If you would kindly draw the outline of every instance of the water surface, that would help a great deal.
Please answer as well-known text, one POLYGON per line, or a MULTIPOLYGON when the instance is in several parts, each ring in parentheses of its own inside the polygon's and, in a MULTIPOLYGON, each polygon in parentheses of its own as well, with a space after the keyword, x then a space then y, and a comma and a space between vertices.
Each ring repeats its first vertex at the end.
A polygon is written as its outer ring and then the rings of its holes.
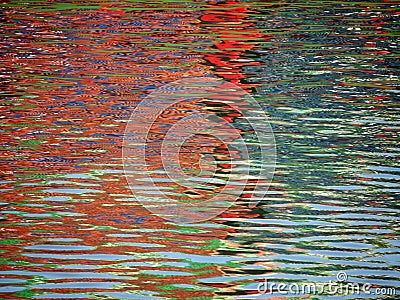
MULTIPOLYGON (((10 1, 2 5, 1 70, 2 74, 1 103, 1 245, 0 292, 3 299, 178 299, 232 299, 257 297, 257 285, 266 278, 276 282, 324 282, 335 279, 338 271, 347 271, 349 282, 371 283, 375 287, 396 287, 400 292, 400 258, 398 194, 400 190, 399 142, 398 65, 396 20, 398 8, 394 2, 352 2, 340 1, 300 3, 234 1, 172 2, 161 1, 104 3, 100 1, 78 3, 10 1), (239 199, 235 205, 215 219, 199 224, 177 225, 152 215, 135 200, 124 178, 121 151, 124 128, 136 104, 157 87, 184 77, 214 75, 236 84, 252 94, 268 114, 275 134, 277 153, 276 173, 267 197, 254 209, 249 209, 246 199, 239 199)), ((360 300, 378 295, 360 295, 360 300)))

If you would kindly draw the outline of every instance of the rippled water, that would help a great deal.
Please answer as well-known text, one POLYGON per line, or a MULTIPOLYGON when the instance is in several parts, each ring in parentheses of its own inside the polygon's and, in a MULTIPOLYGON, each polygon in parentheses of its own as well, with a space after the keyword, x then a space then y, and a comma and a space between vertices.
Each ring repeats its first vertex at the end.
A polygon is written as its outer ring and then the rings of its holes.
MULTIPOLYGON (((141 2, 30 2, 8 1, 2 3, 1 74, 1 245, 0 291, 2 299, 162 299, 166 298, 231 299, 257 297, 257 286, 266 278, 275 282, 325 282, 335 279, 339 270, 347 273, 349 282, 370 283, 374 288, 395 287, 400 291, 399 193, 400 189, 398 77, 398 5, 390 1, 357 2, 327 1, 308 4, 295 2, 171 2, 167 1, 141 2), (213 220, 193 225, 177 225, 152 215, 135 201, 123 175, 121 151, 124 128, 136 104, 157 87, 184 77, 215 75, 238 85, 250 93, 267 112, 275 134, 277 154, 276 173, 267 197, 254 209, 249 208, 245 199, 239 199, 234 206, 213 220)), ((376 298, 381 296, 363 294, 352 298, 376 298)))

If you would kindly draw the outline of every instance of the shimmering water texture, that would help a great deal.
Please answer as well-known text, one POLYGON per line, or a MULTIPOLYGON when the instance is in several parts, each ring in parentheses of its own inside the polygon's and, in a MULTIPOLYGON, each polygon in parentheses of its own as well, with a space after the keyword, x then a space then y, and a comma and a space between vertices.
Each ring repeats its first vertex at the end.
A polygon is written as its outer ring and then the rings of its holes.
MULTIPOLYGON (((400 167, 399 163, 398 30, 399 4, 394 1, 275 1, 204 1, 194 2, 148 1, 89 2, 79 1, 3 1, 0 62, 1 76, 1 166, 0 170, 1 208, 0 226, 1 238, 0 299, 251 299, 259 297, 256 287, 263 281, 307 283, 334 281, 339 270, 348 273, 348 282, 370 283, 372 288, 393 287, 400 291, 399 192, 400 167), (122 151, 125 128, 137 105, 151 93, 175 81, 195 77, 220 78, 241 88, 254 98, 267 116, 275 136, 276 162, 274 178, 256 207, 249 207, 249 199, 243 192, 233 205, 213 219, 193 224, 182 224, 166 221, 145 209, 132 193, 125 178, 122 151)), ((209 140, 213 147, 194 141, 182 155, 181 163, 189 174, 199 169, 200 156, 213 155, 221 173, 230 167, 215 140, 209 140)), ((186 118, 194 107, 171 108, 168 120, 186 118)), ((155 142, 166 131, 161 122, 153 128, 150 142, 155 142)), ((344 295, 304 295, 305 298, 322 299, 327 298, 346 299, 344 295)), ((202 108, 215 113, 221 112, 221 104, 206 103, 202 108)), ((357 299, 400 297, 361 294, 350 296, 357 299)), ((236 112, 226 111, 225 120, 237 125, 236 112)), ((191 193, 193 200, 202 200, 202 193, 191 193)), ((151 143, 147 147, 150 163, 153 149, 151 143)), ((169 192, 169 185, 161 182, 159 186, 169 192)), ((188 196, 190 189, 177 192, 188 196)))
POLYGON ((248 198, 250 207, 254 207, 265 198, 275 168, 275 142, 268 118, 262 108, 251 96, 238 86, 220 79, 209 77, 192 77, 173 82, 153 92, 137 105, 126 127, 124 135, 123 154, 124 168, 128 183, 136 199, 151 212, 167 220, 178 223, 190 223, 207 221, 217 216, 233 205, 238 198, 248 198))

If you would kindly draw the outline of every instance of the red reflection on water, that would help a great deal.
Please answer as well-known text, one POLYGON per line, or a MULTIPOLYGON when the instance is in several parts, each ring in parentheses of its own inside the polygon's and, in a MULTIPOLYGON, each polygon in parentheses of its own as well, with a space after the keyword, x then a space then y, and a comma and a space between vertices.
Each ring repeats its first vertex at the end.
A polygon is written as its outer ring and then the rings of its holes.
POLYGON ((256 24, 250 20, 251 15, 256 11, 251 8, 251 3, 246 4, 236 1, 226 1, 225 3, 221 3, 210 5, 210 9, 205 11, 205 14, 201 16, 202 26, 212 33, 215 33, 218 40, 214 46, 220 51, 213 53, 207 53, 204 58, 213 64, 215 74, 249 91, 256 86, 252 84, 246 84, 240 81, 246 77, 242 71, 242 66, 252 66, 261 64, 248 58, 242 60, 246 51, 257 48, 259 41, 265 41, 270 39, 274 36, 265 34, 254 28, 256 24))
MULTIPOLYGON (((123 176, 121 155, 122 137, 131 108, 152 88, 188 76, 203 76, 211 71, 203 63, 203 57, 214 65, 216 74, 248 90, 255 85, 241 83, 243 66, 256 65, 256 61, 239 61, 244 52, 257 46, 257 38, 270 38, 252 28, 254 24, 246 19, 251 11, 246 4, 231 1, 224 4, 213 4, 201 17, 189 11, 158 11, 153 10, 131 11, 105 4, 87 12, 77 9, 43 12, 15 8, 8 11, 7 17, 9 36, 1 42, 8 54, 2 60, 2 68, 10 74, 4 89, 9 95, 2 111, 2 171, 3 188, 9 189, 1 200, 8 203, 2 224, 3 239, 10 241, 2 246, 5 263, 1 265, 1 271, 26 271, 47 274, 54 272, 87 272, 115 274, 132 278, 114 280, 127 285, 116 287, 115 291, 147 290, 182 298, 214 295, 213 291, 169 289, 172 284, 197 284, 196 279, 223 276, 223 267, 212 263, 202 264, 177 258, 164 258, 156 252, 165 252, 211 256, 218 253, 212 243, 225 238, 233 229, 182 227, 167 223, 151 215, 134 200, 123 176), (198 36, 207 32, 216 33, 222 40, 214 45, 220 52, 201 55, 190 45, 202 46, 198 36), (81 245, 93 247, 89 250, 30 249, 36 245, 81 245), (189 272, 189 276, 170 276, 158 277, 145 272, 155 270, 189 272), (96 190, 75 194, 64 190, 78 188, 96 190), (93 259, 99 254, 108 254, 111 260, 93 259), (166 265, 172 262, 188 263, 186 267, 166 265), (129 267, 128 263, 149 263, 145 266, 129 267), (162 47, 173 39, 175 46, 162 47), (78 240, 67 242, 59 238, 73 238, 78 240), (132 234, 137 236, 122 237, 115 234, 132 234), (204 23, 199 28, 197 17, 204 23), (251 41, 236 41, 245 37, 251 41)), ((84 289, 65 288, 43 289, 30 282, 30 292, 51 292, 68 293, 105 291, 92 286, 84 289)), ((62 279, 43 280, 52 283, 80 282, 67 275, 62 279)), ((32 275, 2 275, 8 278, 32 279, 32 275)), ((191 165, 193 157, 183 154, 184 164, 191 165)), ((82 281, 110 281, 105 279, 86 278, 82 281)), ((228 283, 206 285, 220 288, 228 283)), ((11 293, 2 296, 8 299, 16 299, 11 293)), ((230 212, 223 216, 236 216, 230 212)))

